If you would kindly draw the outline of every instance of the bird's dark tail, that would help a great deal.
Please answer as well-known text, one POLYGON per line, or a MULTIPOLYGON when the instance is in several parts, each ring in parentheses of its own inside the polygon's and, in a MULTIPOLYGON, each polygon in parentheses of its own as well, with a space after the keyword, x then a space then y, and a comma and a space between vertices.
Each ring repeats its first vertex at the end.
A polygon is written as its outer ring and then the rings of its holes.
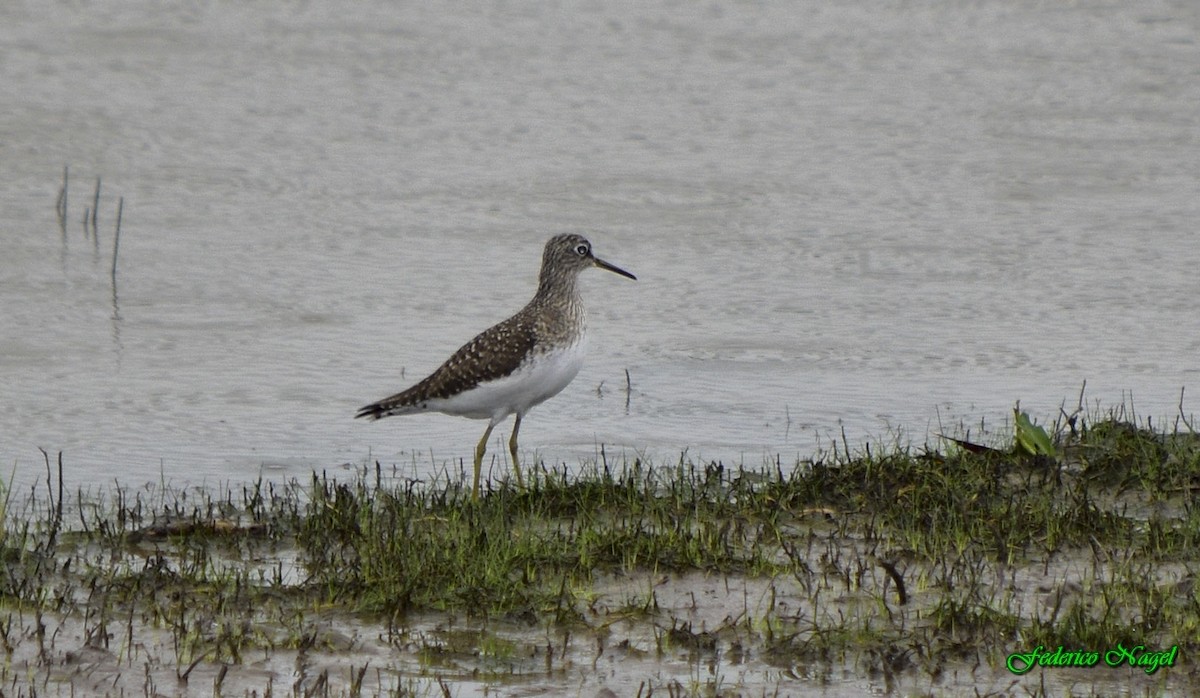
POLYGON ((365 406, 359 409, 355 416, 356 419, 361 418, 367 418, 371 420, 378 420, 388 415, 388 410, 383 401, 365 406))
POLYGON ((372 420, 376 420, 391 416, 417 413, 424 410, 426 406, 424 402, 414 402, 416 387, 391 396, 361 408, 356 413, 355 418, 366 418, 372 420))

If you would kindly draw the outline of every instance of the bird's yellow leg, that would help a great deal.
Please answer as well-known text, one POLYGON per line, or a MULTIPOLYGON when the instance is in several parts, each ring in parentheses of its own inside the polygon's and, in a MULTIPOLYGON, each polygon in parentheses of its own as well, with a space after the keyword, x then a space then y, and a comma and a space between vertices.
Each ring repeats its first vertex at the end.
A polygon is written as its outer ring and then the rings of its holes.
POLYGON ((482 462, 483 457, 486 451, 486 445, 494 426, 490 421, 487 427, 475 450, 473 493, 473 499, 478 501, 480 489, 480 481, 482 462))
POLYGON ((515 418, 514 428, 509 442, 509 446, 517 482, 519 488, 524 488, 523 478, 520 467, 517 453, 518 449, 518 433, 521 422, 521 415, 517 414, 515 418))

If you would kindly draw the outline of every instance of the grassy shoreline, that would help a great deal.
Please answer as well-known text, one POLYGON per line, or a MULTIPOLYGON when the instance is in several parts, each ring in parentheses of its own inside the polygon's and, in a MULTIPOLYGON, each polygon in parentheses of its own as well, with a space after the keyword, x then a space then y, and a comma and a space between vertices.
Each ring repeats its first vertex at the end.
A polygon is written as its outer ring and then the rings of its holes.
POLYGON ((1198 690, 1200 678, 1191 660, 1200 647, 1200 599, 1194 581, 1200 562, 1200 440, 1184 420, 1164 429, 1118 410, 1065 416, 1047 430, 1015 416, 1012 433, 989 445, 951 437, 922 447, 899 444, 836 449, 797 463, 753 469, 713 463, 592 462, 569 474, 565 467, 533 467, 524 490, 494 481, 477 503, 461 481, 392 479, 380 463, 338 479, 322 474, 281 486, 260 481, 224 491, 79 493, 65 508, 61 489, 45 501, 5 502, 0 583, 0 689, 11 695, 69 695, 77 691, 132 695, 471 695, 510 686, 547 694, 616 695, 788 695, 843 686, 849 696, 868 685, 921 694, 952 694, 982 685, 984 693, 1101 695, 1131 687, 1146 695, 1198 690), (1019 675, 1005 669, 1007 662, 1037 661, 1036 649, 1103 653, 1119 646, 1176 651, 1172 665, 1150 672, 1133 657, 1088 669, 1039 666, 1019 675))

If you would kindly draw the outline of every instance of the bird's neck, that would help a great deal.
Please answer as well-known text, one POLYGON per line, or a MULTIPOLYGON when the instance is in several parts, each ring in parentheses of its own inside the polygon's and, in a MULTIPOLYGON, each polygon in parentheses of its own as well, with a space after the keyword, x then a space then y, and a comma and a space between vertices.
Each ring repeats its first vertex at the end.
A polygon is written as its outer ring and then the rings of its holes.
POLYGON ((581 297, 578 290, 575 274, 557 275, 543 274, 540 280, 538 291, 528 306, 538 315, 539 333, 546 337, 558 337, 564 343, 569 343, 582 334, 586 321, 581 297))
POLYGON ((551 301, 555 299, 567 299, 573 304, 579 304, 580 298, 577 283, 578 274, 557 274, 545 271, 540 275, 538 289, 533 301, 551 301))

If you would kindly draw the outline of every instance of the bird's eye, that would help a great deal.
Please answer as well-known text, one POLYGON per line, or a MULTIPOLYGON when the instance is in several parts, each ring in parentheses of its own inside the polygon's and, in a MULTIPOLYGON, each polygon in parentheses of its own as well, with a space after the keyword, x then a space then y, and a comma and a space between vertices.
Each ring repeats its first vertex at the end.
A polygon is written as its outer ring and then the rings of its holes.
POLYGON ((589 253, 589 249, 588 245, 584 244, 579 244, 575 249, 576 253, 581 256, 587 256, 589 253))

